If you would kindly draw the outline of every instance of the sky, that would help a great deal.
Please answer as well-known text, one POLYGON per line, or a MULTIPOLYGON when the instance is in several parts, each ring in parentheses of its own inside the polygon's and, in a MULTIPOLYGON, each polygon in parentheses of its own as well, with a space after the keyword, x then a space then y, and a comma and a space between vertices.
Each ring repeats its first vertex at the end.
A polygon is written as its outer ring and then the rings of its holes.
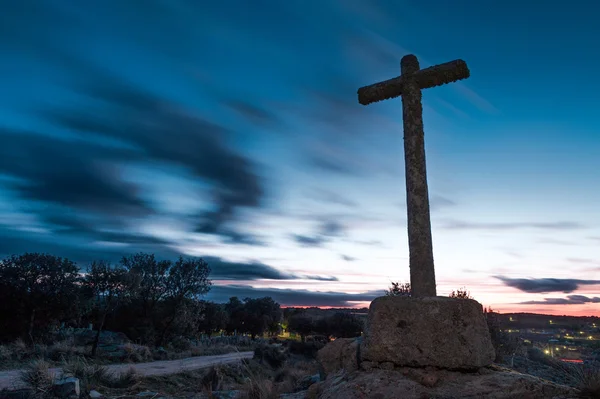
POLYGON ((600 39, 599 4, 584 1, 535 3, 518 1, 294 0, 280 1, 108 0, 0 0, 0 256, 30 252, 46 252, 72 259, 83 267, 96 258, 117 262, 123 256, 142 251, 173 261, 179 256, 202 256, 209 264, 214 285, 206 299, 223 302, 233 295, 241 298, 270 296, 285 306, 364 307, 394 281, 409 281, 401 98, 363 106, 358 103, 357 88, 399 76, 402 56, 415 53, 422 68, 459 59, 466 61, 472 76, 459 82, 423 90, 423 112, 437 292, 441 296, 465 286, 477 301, 498 311, 600 316, 600 122, 596 108, 600 105, 599 52, 592 50, 600 39))

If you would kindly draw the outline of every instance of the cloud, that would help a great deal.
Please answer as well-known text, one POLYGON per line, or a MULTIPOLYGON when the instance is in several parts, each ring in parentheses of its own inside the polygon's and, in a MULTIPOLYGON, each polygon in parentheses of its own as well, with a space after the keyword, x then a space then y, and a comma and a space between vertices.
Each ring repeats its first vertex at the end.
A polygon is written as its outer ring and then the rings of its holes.
POLYGON ((532 222, 513 223, 491 222, 473 222, 453 220, 447 220, 442 226, 442 228, 450 230, 494 230, 498 231, 524 229, 534 229, 547 230, 566 231, 583 229, 587 227, 577 222, 562 221, 560 222, 542 222, 538 223, 532 222))
POLYGON ((430 201, 430 207, 431 211, 435 211, 440 209, 443 208, 449 207, 453 207, 457 205, 456 202, 446 197, 439 195, 435 195, 435 194, 431 196, 430 201))
MULTIPOLYGON (((8 229, 0 228, 0 257, 29 252, 49 253, 54 255, 68 258, 77 263, 82 269, 93 260, 104 260, 112 262, 117 262, 124 256, 138 252, 154 253, 158 258, 175 260, 181 253, 172 249, 167 245, 155 242, 154 237, 148 237, 132 235, 128 238, 123 236, 119 239, 126 242, 121 245, 112 245, 107 241, 103 242, 92 235, 73 237, 61 233, 43 234, 33 234, 29 232, 25 233, 8 229)), ((117 244, 117 240, 111 244, 117 244)))
POLYGON ((140 216, 152 214, 152 209, 139 196, 139 187, 121 179, 119 162, 128 159, 135 159, 137 154, 132 151, 87 142, 80 140, 68 140, 17 130, 1 129, 0 134, 1 145, 0 150, 0 172, 18 178, 9 185, 24 199, 34 200, 106 214, 126 216, 140 216))
POLYGON ((581 295, 570 295, 565 298, 546 298, 542 301, 534 301, 536 300, 520 302, 517 304, 521 304, 532 305, 532 304, 539 305, 570 305, 575 304, 596 303, 600 303, 600 297, 589 297, 581 295))
POLYGON ((340 205, 351 208, 355 208, 358 207, 358 203, 340 194, 324 189, 315 189, 308 195, 316 200, 324 203, 328 203, 340 205))
POLYGON ((578 289, 582 285, 589 285, 600 284, 600 280, 563 279, 553 278, 526 279, 524 278, 516 279, 500 276, 492 276, 495 278, 499 279, 507 286, 529 293, 538 293, 559 292, 570 293, 578 289))
POLYGON ((258 262, 242 263, 244 262, 229 262, 217 257, 204 257, 203 259, 208 263, 211 270, 211 278, 218 279, 228 279, 251 280, 263 279, 282 280, 287 280, 296 279, 297 277, 289 273, 282 272, 271 266, 258 262))
POLYGON ((587 258, 569 257, 571 258, 566 258, 567 261, 572 263, 581 264, 596 264, 600 262, 600 260, 596 259, 587 258))
POLYGON ((324 236, 333 237, 339 236, 343 234, 345 230, 344 226, 338 222, 334 221, 325 221, 320 227, 320 234, 324 236))
POLYGON ((354 302, 370 302, 376 297, 384 295, 384 290, 374 291, 369 291, 358 294, 351 294, 339 292, 322 292, 303 290, 268 288, 254 288, 249 286, 239 285, 214 285, 205 299, 221 303, 227 302, 230 297, 235 296, 242 298, 250 297, 255 298, 269 296, 279 303, 283 306, 307 306, 352 307, 354 302))
POLYGON ((322 276, 295 274, 282 271, 272 266, 257 261, 247 262, 230 262, 218 257, 203 257, 211 269, 211 273, 210 278, 218 280, 259 280, 263 279, 272 280, 295 280, 302 279, 320 281, 339 281, 335 276, 322 276))
POLYGON ((321 236, 309 236, 297 234, 292 234, 291 236, 293 240, 305 247, 319 247, 323 245, 327 240, 325 237, 321 236))
POLYGON ((271 127, 276 126, 281 123, 279 117, 273 113, 269 111, 264 107, 258 106, 250 102, 241 100, 232 100, 225 100, 224 105, 236 112, 250 122, 261 127, 271 127))
POLYGON ((311 236, 298 234, 291 234, 292 239, 303 246, 310 247, 319 247, 337 237, 341 237, 345 234, 346 230, 345 226, 338 222, 329 220, 320 223, 315 234, 311 236))
POLYGON ((343 260, 348 262, 352 262, 356 260, 356 259, 357 258, 346 255, 342 255, 344 254, 340 255, 343 260))
POLYGON ((122 141, 138 149, 144 161, 183 166, 200 180, 210 184, 213 195, 213 209, 198 215, 197 232, 224 236, 225 241, 257 244, 259 240, 246 234, 234 234, 228 224, 236 221, 237 210, 244 208, 259 208, 264 195, 264 183, 256 171, 254 162, 230 148, 226 143, 226 136, 230 133, 226 128, 186 112, 181 106, 109 75, 99 74, 95 83, 79 91, 91 101, 88 110, 78 109, 48 109, 41 112, 50 122, 88 138, 98 136, 122 141), (91 103, 102 103, 102 108, 93 107, 91 103))

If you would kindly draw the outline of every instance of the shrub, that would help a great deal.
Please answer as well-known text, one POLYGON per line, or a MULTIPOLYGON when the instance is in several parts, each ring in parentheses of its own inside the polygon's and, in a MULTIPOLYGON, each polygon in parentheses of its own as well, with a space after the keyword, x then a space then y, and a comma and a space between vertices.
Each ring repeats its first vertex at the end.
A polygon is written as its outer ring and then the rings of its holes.
POLYGON ((53 374, 50 370, 50 366, 45 360, 34 360, 27 364, 20 374, 20 378, 26 385, 34 390, 36 394, 42 394, 50 392, 54 378, 53 374))
POLYGON ((107 368, 96 364, 91 364, 83 357, 79 357, 69 361, 63 365, 62 369, 65 376, 71 376, 80 379, 80 387, 81 391, 86 392, 99 386, 110 386, 113 379, 112 375, 109 373, 107 368))
POLYGON ((137 362, 142 362, 151 361, 153 357, 150 350, 147 346, 128 343, 123 345, 122 345, 125 355, 125 361, 136 363, 137 362))
POLYGON ((576 385, 580 390, 580 397, 587 398, 600 398, 600 362, 594 362, 586 365, 562 365, 562 369, 566 374, 572 378, 576 385))
POLYGON ((288 355, 285 351, 283 347, 279 345, 260 345, 255 349, 253 358, 261 362, 265 362, 271 367, 276 369, 282 367, 288 357, 288 355))
POLYGON ((308 358, 316 358, 317 352, 326 345, 323 343, 318 341, 308 342, 289 341, 288 347, 291 354, 300 355, 304 356, 308 358))
POLYGON ((182 352, 185 351, 189 350, 192 346, 190 340, 186 338, 181 336, 177 336, 172 339, 169 346, 176 351, 182 352))

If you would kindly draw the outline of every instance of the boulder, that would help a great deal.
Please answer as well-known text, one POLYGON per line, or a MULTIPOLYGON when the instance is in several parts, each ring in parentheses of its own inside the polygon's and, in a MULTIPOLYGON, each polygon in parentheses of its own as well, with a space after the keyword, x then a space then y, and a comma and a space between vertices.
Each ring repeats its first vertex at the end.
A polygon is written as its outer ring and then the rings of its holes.
POLYGON ((321 365, 326 376, 339 370, 343 369, 349 372, 357 370, 359 366, 359 354, 361 338, 339 338, 329 343, 317 352, 317 359, 321 365))
POLYGON ((495 358, 495 354, 481 304, 474 300, 444 297, 433 297, 417 298, 387 296, 376 298, 371 304, 363 343, 360 350, 362 360, 378 363, 390 362, 397 366, 423 367, 428 366, 450 369, 475 369, 491 364, 495 358))
POLYGON ((375 369, 369 372, 359 371, 348 373, 341 371, 332 375, 325 381, 313 384, 305 397, 313 399, 357 399, 361 398, 382 399, 392 398, 413 399, 431 398, 446 399, 480 398, 493 399, 574 399, 578 397, 578 390, 567 386, 560 385, 532 376, 519 373, 494 365, 483 368, 484 372, 468 372, 429 368, 414 368, 404 367, 391 370, 375 369))
POLYGON ((80 388, 79 379, 72 377, 69 377, 56 380, 53 385, 53 392, 56 397, 63 399, 79 398, 80 394, 80 388))

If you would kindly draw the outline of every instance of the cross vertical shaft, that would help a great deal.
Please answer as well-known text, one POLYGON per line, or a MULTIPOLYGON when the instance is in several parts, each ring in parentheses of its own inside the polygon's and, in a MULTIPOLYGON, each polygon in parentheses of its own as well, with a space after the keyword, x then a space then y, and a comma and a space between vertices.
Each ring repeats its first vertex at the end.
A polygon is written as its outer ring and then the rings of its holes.
POLYGON ((407 55, 401 59, 401 76, 360 88, 358 92, 358 102, 364 105, 400 96, 402 97, 407 205, 407 212, 411 289, 413 297, 429 297, 436 296, 436 288, 433 255, 428 189, 427 184, 423 121, 422 115, 421 90, 453 82, 470 77, 470 72, 464 60, 456 60, 421 70, 416 55, 407 55))
MULTIPOLYGON (((409 247, 409 259, 411 286, 411 293, 413 297, 419 297, 436 296, 436 290, 429 203, 426 168, 423 121, 422 115, 421 90, 416 80, 408 78, 403 87, 402 103, 403 115, 405 166, 407 209, 407 216, 409 247)), ((401 63, 401 76, 408 76, 419 71, 419 63, 415 56, 409 55, 402 58, 401 63)))

